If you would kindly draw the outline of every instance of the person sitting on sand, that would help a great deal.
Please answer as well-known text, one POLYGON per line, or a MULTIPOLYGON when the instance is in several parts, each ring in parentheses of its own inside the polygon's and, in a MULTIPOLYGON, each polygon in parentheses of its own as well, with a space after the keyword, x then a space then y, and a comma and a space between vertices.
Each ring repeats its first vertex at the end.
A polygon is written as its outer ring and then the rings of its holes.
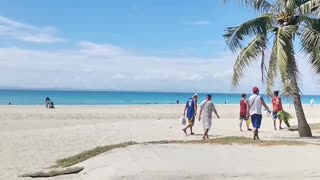
POLYGON ((187 135, 186 129, 190 128, 191 133, 189 134, 194 135, 193 130, 192 132, 193 125, 194 127, 194 122, 197 111, 197 103, 198 95, 196 94, 194 94, 193 97, 188 99, 186 103, 186 105, 184 109, 183 115, 184 117, 187 110, 187 118, 189 122, 189 123, 183 130, 186 135, 187 135))
POLYGON ((278 112, 281 112, 283 110, 282 105, 281 97, 279 97, 279 91, 274 91, 274 97, 272 99, 273 110, 272 111, 272 115, 274 122, 274 130, 277 130, 276 125, 276 120, 279 119, 279 130, 284 129, 281 127, 282 121, 281 117, 278 116, 278 112))
POLYGON ((203 126, 204 130, 203 140, 209 139, 208 133, 211 127, 212 123, 212 112, 214 112, 218 119, 219 118, 220 118, 214 105, 212 101, 212 97, 209 93, 206 97, 206 100, 203 100, 200 105, 199 121, 203 120, 202 121, 203 126))
MULTIPOLYGON (((242 99, 240 101, 240 119, 239 117, 240 121, 240 131, 244 131, 242 129, 242 125, 243 121, 247 121, 248 120, 247 117, 247 105, 246 94, 242 94, 242 99)), ((249 128, 249 124, 247 123, 246 122, 247 130, 249 131, 253 130, 249 128)))
POLYGON ((259 140, 258 129, 260 128, 262 119, 262 107, 263 105, 270 115, 271 111, 267 105, 265 103, 263 99, 259 94, 259 89, 256 87, 254 87, 253 90, 253 95, 250 96, 247 105, 247 117, 248 119, 250 114, 251 118, 252 125, 254 129, 253 133, 254 135, 253 139, 255 140, 259 140))
POLYGON ((50 109, 55 109, 55 105, 54 105, 53 101, 50 101, 49 106, 50 109))

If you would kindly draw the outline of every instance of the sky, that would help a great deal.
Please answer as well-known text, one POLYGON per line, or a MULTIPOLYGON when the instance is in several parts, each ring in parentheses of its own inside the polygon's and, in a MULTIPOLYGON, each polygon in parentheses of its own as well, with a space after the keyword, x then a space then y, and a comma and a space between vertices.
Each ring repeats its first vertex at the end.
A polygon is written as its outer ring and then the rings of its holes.
MULTIPOLYGON (((259 64, 254 64, 248 69, 247 74, 238 87, 231 87, 231 79, 236 55, 229 51, 222 36, 226 27, 237 25, 255 16, 255 13, 238 5, 229 4, 225 5, 219 0, 91 0, 64 1, 60 0, 30 0, 26 1, 16 0, 0 0, 0 77, 0 87, 45 88, 101 89, 151 91, 190 92, 249 92, 254 85, 264 89, 260 79, 259 64)), ((301 87, 303 94, 320 94, 317 78, 312 72, 311 67, 305 64, 307 60, 303 55, 297 54, 301 71, 301 87)), ((275 89, 280 87, 277 82, 275 89)))

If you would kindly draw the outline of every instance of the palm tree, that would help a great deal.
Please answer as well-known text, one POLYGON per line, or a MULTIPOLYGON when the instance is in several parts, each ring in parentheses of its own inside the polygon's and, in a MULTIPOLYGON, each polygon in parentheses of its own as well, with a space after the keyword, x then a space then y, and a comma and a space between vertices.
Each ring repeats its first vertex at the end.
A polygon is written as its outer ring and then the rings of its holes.
MULTIPOLYGON (((224 35, 228 48, 235 53, 239 53, 235 62, 232 83, 234 86, 238 85, 240 80, 244 75, 245 69, 255 61, 261 58, 262 81, 266 78, 267 82, 267 94, 270 95, 275 81, 279 73, 282 84, 283 91, 293 99, 296 114, 298 121, 298 128, 300 137, 312 137, 311 129, 306 120, 301 101, 300 91, 298 83, 299 81, 299 72, 295 55, 294 41, 299 38, 301 45, 301 51, 306 54, 309 60, 316 73, 320 73, 320 7, 320 0, 273 0, 273 4, 267 0, 233 0, 255 11, 259 16, 234 27, 228 27, 225 31, 224 35), (271 51, 268 69, 265 65, 265 52, 271 44, 271 51), (246 42, 248 37, 253 39, 244 48, 243 43, 246 42)), ((230 0, 224 0, 225 3, 230 0)))

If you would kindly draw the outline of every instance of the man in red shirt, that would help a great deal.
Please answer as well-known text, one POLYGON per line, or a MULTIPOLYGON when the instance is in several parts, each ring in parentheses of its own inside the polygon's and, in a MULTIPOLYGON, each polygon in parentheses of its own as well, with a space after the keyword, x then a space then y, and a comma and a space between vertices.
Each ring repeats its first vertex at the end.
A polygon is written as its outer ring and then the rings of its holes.
MULTIPOLYGON (((240 121, 240 131, 244 131, 242 130, 242 126, 243 120, 247 121, 248 120, 247 117, 247 103, 248 101, 246 99, 246 94, 242 94, 242 99, 240 101, 240 119, 239 117, 240 121)), ((247 130, 249 131, 253 130, 249 128, 249 124, 247 123, 246 122, 247 128, 247 130)))
POLYGON ((278 117, 278 112, 281 112, 283 110, 282 105, 281 97, 279 97, 279 91, 274 91, 274 97, 272 99, 273 110, 272 112, 274 123, 274 130, 277 130, 276 125, 276 120, 279 119, 279 130, 284 129, 281 126, 282 122, 282 118, 281 120, 279 116, 278 117))

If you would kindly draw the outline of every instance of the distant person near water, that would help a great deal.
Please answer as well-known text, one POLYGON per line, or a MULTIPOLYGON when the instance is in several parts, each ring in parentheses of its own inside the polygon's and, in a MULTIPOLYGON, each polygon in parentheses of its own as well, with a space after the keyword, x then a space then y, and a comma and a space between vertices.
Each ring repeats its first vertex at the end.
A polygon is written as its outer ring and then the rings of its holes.
POLYGON ((45 102, 46 108, 51 109, 55 109, 55 106, 53 101, 48 97, 46 97, 45 102))
POLYGON ((50 102, 52 100, 48 97, 46 97, 45 102, 46 109, 47 108, 51 107, 50 106, 50 102))
POLYGON ((196 114, 197 112, 197 105, 198 95, 196 94, 195 93, 192 97, 187 100, 186 105, 184 109, 183 115, 184 117, 187 110, 187 118, 189 122, 189 123, 183 130, 186 135, 187 135, 186 129, 190 128, 191 135, 194 135, 192 128, 193 128, 196 114))
POLYGON ((179 104, 179 100, 178 101, 177 99, 176 104, 179 104))
POLYGON ((310 107, 313 107, 314 105, 314 101, 313 97, 310 101, 310 107))
POLYGON ((50 109, 55 109, 55 106, 53 101, 50 101, 49 108, 50 109))
MULTIPOLYGON (((242 125, 243 121, 247 121, 248 120, 247 115, 247 103, 248 101, 246 99, 246 94, 242 94, 242 99, 240 101, 240 118, 239 116, 240 124, 240 131, 244 131, 242 129, 242 125)), ((249 124, 247 123, 246 122, 247 130, 249 131, 253 130, 249 128, 249 124)))
POLYGON ((277 130, 276 125, 276 120, 279 119, 279 130, 284 129, 281 127, 282 121, 282 120, 280 116, 278 116, 278 113, 282 111, 283 110, 281 97, 279 95, 279 91, 274 91, 274 95, 272 99, 272 104, 273 108, 272 113, 272 117, 274 121, 274 130, 277 130))
POLYGON ((259 94, 259 89, 256 87, 254 87, 252 91, 253 91, 253 95, 250 96, 247 105, 247 118, 249 118, 249 114, 251 117, 252 125, 254 129, 253 133, 254 133, 253 139, 255 140, 259 140, 259 133, 258 129, 260 128, 262 119, 262 107, 263 105, 270 115, 271 111, 267 105, 265 103, 263 99, 259 94))
POLYGON ((209 93, 206 97, 206 100, 203 100, 200 105, 199 121, 203 120, 202 121, 202 122, 204 130, 203 138, 204 140, 209 139, 208 133, 211 127, 212 123, 212 112, 214 112, 218 119, 219 118, 220 118, 214 105, 212 101, 212 97, 209 93))

